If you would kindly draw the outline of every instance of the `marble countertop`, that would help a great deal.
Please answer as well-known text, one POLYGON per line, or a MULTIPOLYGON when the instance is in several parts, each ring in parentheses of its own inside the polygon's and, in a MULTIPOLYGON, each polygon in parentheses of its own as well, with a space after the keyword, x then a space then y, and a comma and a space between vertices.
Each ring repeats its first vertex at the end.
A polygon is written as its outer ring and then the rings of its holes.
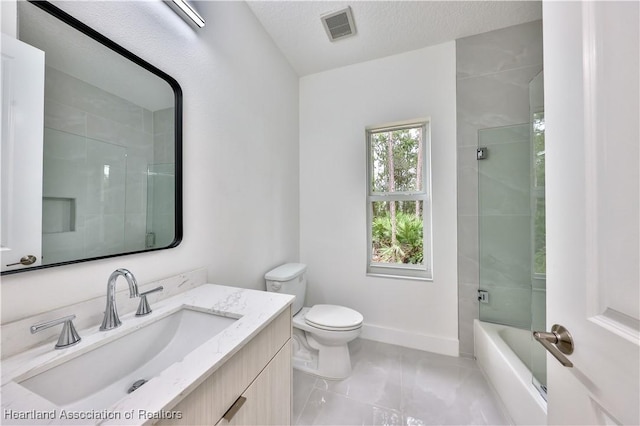
MULTIPOLYGON (((291 304, 295 297, 289 295, 210 284, 206 284, 156 303, 152 306, 153 312, 146 317, 135 317, 133 313, 121 317, 122 326, 108 331, 99 331, 97 326, 79 332, 83 340, 77 345, 61 350, 55 350, 52 342, 24 352, 2 361, 1 385, 2 409, 0 424, 50 424, 151 424, 159 418, 175 415, 169 410, 194 389, 256 335, 291 304), (79 412, 60 407, 32 392, 18 383, 121 337, 171 314, 182 308, 191 308, 219 315, 239 319, 224 330, 154 377, 146 384, 109 407, 79 412)), ((73 386, 73 383, 61 383, 60 386, 73 386)), ((96 368, 109 368, 109 366, 96 366, 96 368)))

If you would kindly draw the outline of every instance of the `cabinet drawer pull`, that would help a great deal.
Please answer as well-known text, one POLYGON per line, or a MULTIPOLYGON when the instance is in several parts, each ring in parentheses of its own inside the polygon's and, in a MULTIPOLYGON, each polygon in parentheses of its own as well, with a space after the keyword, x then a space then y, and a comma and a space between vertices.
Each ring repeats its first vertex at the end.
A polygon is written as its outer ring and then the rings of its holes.
POLYGON ((230 422, 235 415, 240 409, 246 401, 247 398, 243 396, 240 396, 229 409, 223 416, 223 418, 229 422, 230 422))

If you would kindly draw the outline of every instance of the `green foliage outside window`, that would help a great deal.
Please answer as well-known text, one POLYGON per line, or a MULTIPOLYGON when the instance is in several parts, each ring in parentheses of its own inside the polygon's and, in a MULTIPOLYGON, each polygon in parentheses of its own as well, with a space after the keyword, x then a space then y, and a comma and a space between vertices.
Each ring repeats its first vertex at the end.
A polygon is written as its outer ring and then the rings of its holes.
POLYGON ((390 215, 386 212, 381 216, 374 217, 372 228, 373 260, 377 262, 392 263, 415 264, 422 264, 423 260, 423 225, 422 218, 415 215, 415 212, 407 213, 401 211, 396 214, 396 238, 393 242, 392 235, 392 224, 390 215))
POLYGON ((544 112, 533 114, 533 124, 534 184, 534 191, 536 191, 537 197, 535 202, 534 219, 534 273, 539 274, 546 274, 546 226, 545 203, 544 193, 545 181, 545 129, 544 112))

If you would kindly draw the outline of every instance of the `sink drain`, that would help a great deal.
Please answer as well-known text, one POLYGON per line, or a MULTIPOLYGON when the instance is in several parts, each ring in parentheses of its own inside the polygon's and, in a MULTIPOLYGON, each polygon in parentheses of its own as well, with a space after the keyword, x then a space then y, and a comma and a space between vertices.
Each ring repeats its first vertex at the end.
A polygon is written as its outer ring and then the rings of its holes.
POLYGON ((132 393, 133 392, 146 383, 148 381, 145 379, 141 379, 136 381, 135 381, 128 390, 128 393, 132 393))

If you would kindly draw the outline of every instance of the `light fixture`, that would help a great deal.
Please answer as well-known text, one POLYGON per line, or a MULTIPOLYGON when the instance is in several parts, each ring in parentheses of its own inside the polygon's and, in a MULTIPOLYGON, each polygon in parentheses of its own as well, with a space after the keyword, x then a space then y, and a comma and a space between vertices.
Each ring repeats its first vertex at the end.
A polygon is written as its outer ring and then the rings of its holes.
POLYGON ((169 6, 176 6, 171 8, 176 10, 176 7, 194 23, 201 28, 205 26, 205 21, 186 0, 173 0, 169 1, 165 1, 169 6))

